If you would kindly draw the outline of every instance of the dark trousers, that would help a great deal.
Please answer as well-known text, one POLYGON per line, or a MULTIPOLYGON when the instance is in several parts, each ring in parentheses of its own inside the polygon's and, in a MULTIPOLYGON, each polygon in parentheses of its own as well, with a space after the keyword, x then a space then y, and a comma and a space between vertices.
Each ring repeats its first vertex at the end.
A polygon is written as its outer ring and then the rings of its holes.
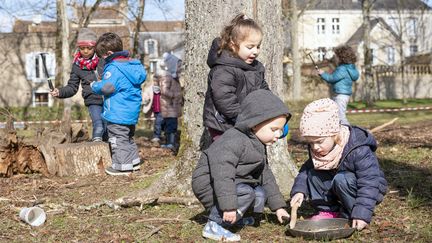
POLYGON ((176 133, 178 128, 178 121, 177 117, 165 117, 167 118, 163 118, 165 127, 165 132, 166 134, 171 133, 176 133))
POLYGON ((164 120, 162 116, 161 112, 155 112, 154 115, 155 119, 154 124, 154 132, 153 137, 156 138, 160 138, 161 136, 164 123, 164 120))
POLYGON ((308 184, 310 191, 312 205, 317 209, 321 211, 327 211, 340 212, 342 217, 350 217, 357 194, 357 180, 354 173, 346 171, 341 171, 335 174, 331 171, 319 170, 310 170, 308 176, 308 184))
MULTIPOLYGON (((261 213, 264 211, 264 207, 266 199, 266 195, 264 189, 260 186, 253 187, 247 184, 240 183, 236 185, 237 199, 237 206, 238 204, 237 213, 237 221, 242 218, 245 212, 251 207, 253 207, 253 213, 261 213)), ((223 210, 222 212, 217 204, 211 208, 210 212, 209 219, 221 225, 230 225, 223 221, 223 210)))
POLYGON ((92 138, 103 138, 106 131, 106 123, 101 116, 103 112, 103 106, 101 105, 89 105, 88 108, 92 122, 92 138))

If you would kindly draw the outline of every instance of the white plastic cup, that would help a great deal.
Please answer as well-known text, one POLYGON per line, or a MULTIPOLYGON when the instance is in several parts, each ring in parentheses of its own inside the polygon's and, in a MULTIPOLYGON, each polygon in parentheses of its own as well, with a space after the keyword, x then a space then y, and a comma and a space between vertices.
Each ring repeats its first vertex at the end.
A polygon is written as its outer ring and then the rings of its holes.
POLYGON ((38 226, 42 225, 45 221, 46 219, 46 215, 43 209, 42 209, 38 207, 31 207, 29 208, 22 208, 19 214, 20 219, 25 222, 31 225, 32 226, 38 226))

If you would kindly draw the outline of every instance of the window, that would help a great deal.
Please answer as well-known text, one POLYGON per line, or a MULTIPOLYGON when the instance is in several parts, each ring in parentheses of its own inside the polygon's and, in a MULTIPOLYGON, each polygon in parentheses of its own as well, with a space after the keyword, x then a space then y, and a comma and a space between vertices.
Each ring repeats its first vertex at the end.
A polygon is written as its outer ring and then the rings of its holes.
POLYGON ((152 73, 156 73, 157 71, 157 67, 158 61, 156 60, 152 61, 150 61, 149 66, 150 71, 149 69, 149 71, 152 73))
POLYGON ((326 54, 326 48, 324 47, 319 47, 318 50, 318 59, 319 61, 323 61, 326 54))
POLYGON ((391 30, 395 31, 398 35, 399 33, 398 18, 394 17, 389 17, 388 22, 389 26, 393 29, 391 30))
POLYGON ((332 18, 332 34, 340 34, 340 29, 339 20, 340 22, 339 18, 332 18))
POLYGON ((387 50, 387 64, 389 65, 391 65, 395 64, 395 48, 390 46, 386 48, 387 50))
POLYGON ((156 40, 152 39, 147 39, 149 40, 145 40, 144 44, 144 48, 145 54, 146 54, 153 58, 158 57, 158 44, 156 40))
POLYGON ((45 70, 46 66, 49 78, 55 75, 55 54, 53 53, 34 52, 26 54, 26 71, 27 79, 37 83, 41 82, 45 82, 48 77, 47 76, 45 70))
POLYGON ((407 31, 407 35, 410 37, 416 37, 417 33, 416 31, 417 27, 417 20, 414 18, 409 18, 407 22, 407 27, 406 25, 407 31))
POLYGON ((416 45, 410 45, 410 54, 411 56, 416 54, 418 50, 418 46, 416 45))
POLYGON ((325 34, 325 19, 323 18, 317 18, 317 33, 320 34, 325 34))
POLYGON ((39 106, 48 106, 49 104, 49 94, 48 92, 40 91, 34 91, 33 94, 32 99, 33 103, 32 101, 34 107, 39 106))
POLYGON ((373 66, 374 65, 376 61, 376 57, 375 54, 376 56, 375 50, 371 48, 370 50, 369 48, 370 54, 370 62, 373 66))

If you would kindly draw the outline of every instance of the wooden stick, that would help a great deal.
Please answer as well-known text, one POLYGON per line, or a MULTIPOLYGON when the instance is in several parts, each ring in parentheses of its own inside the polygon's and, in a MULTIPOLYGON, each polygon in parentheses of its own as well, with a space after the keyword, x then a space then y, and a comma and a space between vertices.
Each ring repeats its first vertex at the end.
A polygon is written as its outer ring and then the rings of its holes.
POLYGON ((290 224, 289 222, 290 229, 293 229, 295 227, 297 218, 297 211, 299 206, 297 203, 292 206, 291 211, 290 224))
POLYGON ((379 131, 388 126, 392 124, 400 118, 394 118, 394 119, 381 125, 374 128, 369 131, 372 133, 379 131))

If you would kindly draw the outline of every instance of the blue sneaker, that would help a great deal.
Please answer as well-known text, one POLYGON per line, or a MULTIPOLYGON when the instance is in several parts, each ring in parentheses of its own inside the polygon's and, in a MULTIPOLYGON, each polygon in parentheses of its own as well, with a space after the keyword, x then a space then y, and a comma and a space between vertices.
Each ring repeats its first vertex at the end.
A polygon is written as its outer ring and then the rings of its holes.
POLYGON ((202 232, 202 236, 206 238, 218 241, 240 241, 240 235, 236 234, 233 233, 224 228, 220 225, 213 221, 209 220, 205 226, 202 232))
POLYGON ((242 218, 235 223, 236 226, 240 226, 241 227, 246 226, 250 226, 255 224, 255 221, 253 217, 245 217, 243 218, 242 218))

